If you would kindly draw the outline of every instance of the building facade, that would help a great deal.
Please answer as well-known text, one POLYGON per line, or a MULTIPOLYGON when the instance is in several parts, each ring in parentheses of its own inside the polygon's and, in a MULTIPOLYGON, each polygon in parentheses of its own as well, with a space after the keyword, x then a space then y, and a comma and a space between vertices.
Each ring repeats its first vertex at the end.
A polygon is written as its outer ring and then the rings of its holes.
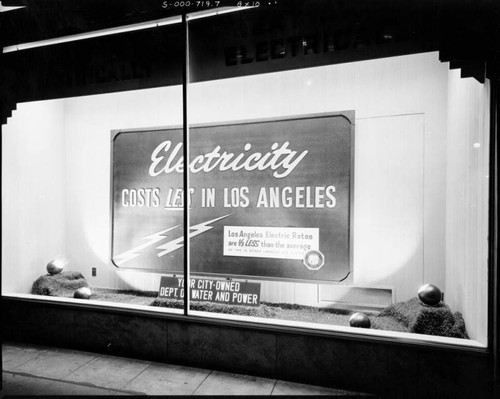
POLYGON ((397 2, 333 1, 271 2, 122 2, 105 5, 90 1, 71 6, 62 2, 2 2, 2 6, 26 6, 2 13, 2 238, 2 314, 7 338, 244 373, 373 393, 386 397, 494 397, 498 392, 498 369, 497 160, 499 54, 498 5, 488 1, 411 2, 403 7, 397 2), (73 292, 88 286, 91 298, 73 292), (427 294, 418 291, 430 283, 427 294))

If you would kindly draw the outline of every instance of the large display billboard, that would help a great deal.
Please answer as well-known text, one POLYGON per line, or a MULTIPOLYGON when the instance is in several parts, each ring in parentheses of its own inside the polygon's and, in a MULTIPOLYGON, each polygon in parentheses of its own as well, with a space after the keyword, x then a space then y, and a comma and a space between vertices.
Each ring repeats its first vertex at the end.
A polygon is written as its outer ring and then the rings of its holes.
POLYGON ((185 197, 190 210, 190 268, 193 275, 232 276, 261 279, 341 281, 349 275, 351 268, 351 236, 354 140, 354 111, 279 119, 272 119, 190 127, 190 160, 184 163, 183 155, 182 128, 174 128, 112 131, 112 260, 116 267, 155 271, 165 274, 182 274, 184 236, 183 217, 185 197), (190 186, 185 196, 182 177, 185 172, 190 174, 190 186))

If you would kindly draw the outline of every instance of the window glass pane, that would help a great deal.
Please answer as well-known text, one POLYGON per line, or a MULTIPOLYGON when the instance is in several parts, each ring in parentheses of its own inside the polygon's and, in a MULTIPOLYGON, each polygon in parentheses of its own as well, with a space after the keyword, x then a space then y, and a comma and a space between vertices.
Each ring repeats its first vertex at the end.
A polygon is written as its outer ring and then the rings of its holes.
MULTIPOLYGON (((166 131, 173 131, 176 140, 182 140, 182 31, 178 17, 178 24, 20 51, 12 56, 21 57, 23 66, 41 60, 32 84, 40 85, 33 97, 56 97, 52 100, 20 103, 2 130, 3 216, 2 290, 4 294, 22 295, 39 294, 41 299, 66 297, 73 298, 75 290, 87 285, 91 291, 90 304, 114 302, 124 306, 139 305, 150 306, 158 296, 161 276, 166 272, 183 273, 183 250, 171 253, 164 249, 175 242, 183 243, 182 174, 177 173, 166 182, 164 152, 166 131), (47 265, 51 260, 64 261, 62 274, 48 275, 47 265), (170 202, 176 208, 175 212, 167 210, 170 202)), ((52 264, 52 273, 60 270, 52 264)))
POLYGON ((441 340, 456 344, 485 346, 487 342, 487 266, 488 124, 489 84, 463 78, 439 59, 439 53, 419 51, 406 55, 408 38, 401 32, 392 34, 398 44, 388 49, 385 42, 370 42, 370 52, 361 51, 347 30, 346 46, 335 46, 338 35, 327 41, 330 27, 322 17, 333 9, 309 11, 298 26, 294 12, 274 13, 270 10, 248 10, 189 22, 190 52, 189 118, 191 138, 189 171, 194 197, 191 224, 197 226, 197 236, 191 239, 192 311, 203 316, 398 337, 402 334, 418 339, 441 340))

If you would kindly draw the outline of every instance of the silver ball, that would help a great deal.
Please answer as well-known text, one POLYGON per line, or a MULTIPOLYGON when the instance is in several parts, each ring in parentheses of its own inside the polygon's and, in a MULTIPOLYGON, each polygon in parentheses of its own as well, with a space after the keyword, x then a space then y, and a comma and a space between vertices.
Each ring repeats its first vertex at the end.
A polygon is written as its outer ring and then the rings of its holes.
POLYGON ((62 273, 63 270, 66 262, 60 259, 54 259, 49 262, 46 267, 47 271, 50 275, 54 275, 62 273))
POLYGON ((358 313, 355 313, 350 317, 349 322, 351 327, 366 328, 370 328, 371 324, 370 320, 366 314, 360 312, 356 312, 358 313))
POLYGON ((442 296, 441 290, 437 286, 430 284, 425 284, 419 288, 418 292, 418 296, 421 302, 425 304, 425 305, 434 306, 438 305, 440 303, 442 296))
POLYGON ((89 287, 81 287, 74 292, 74 298, 83 299, 90 299, 92 293, 89 287))

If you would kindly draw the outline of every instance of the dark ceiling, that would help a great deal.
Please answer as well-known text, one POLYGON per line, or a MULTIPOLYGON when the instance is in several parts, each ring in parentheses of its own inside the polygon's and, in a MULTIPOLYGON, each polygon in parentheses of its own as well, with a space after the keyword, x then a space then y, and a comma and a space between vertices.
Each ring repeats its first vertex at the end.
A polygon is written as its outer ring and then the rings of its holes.
MULTIPOLYGON (((219 0, 189 1, 161 0, 1 0, 3 6, 22 6, 26 7, 0 14, 1 41, 3 47, 10 45, 70 35, 124 25, 164 18, 175 15, 228 6, 257 3, 253 1, 219 0)), ((498 33, 497 27, 500 17, 498 0, 282 0, 265 0, 258 2, 261 8, 272 8, 276 12, 305 12, 309 9, 326 7, 330 10, 335 9, 341 14, 348 15, 355 12, 359 15, 362 10, 368 19, 374 10, 408 10, 423 11, 431 17, 440 16, 444 32, 448 27, 455 35, 459 29, 464 35, 473 36, 482 42, 492 40, 494 34, 498 33)))
POLYGON ((2 0, 2 6, 26 6, 24 8, 2 13, 2 41, 4 46, 35 41, 87 32, 165 18, 171 16, 227 6, 233 6, 239 3, 233 0, 200 1, 148 0, 24 0, 2 0), (184 6, 187 2, 190 6, 184 6))
MULTIPOLYGON (((263 0, 258 8, 213 19, 205 19, 191 25, 193 34, 192 48, 198 53, 199 79, 213 79, 279 70, 331 63, 345 62, 400 54, 402 44, 404 52, 439 51, 441 61, 449 61, 451 68, 461 68, 463 78, 471 76, 482 82, 486 77, 499 79, 500 70, 500 0, 263 0), (251 64, 230 66, 232 57, 224 66, 224 51, 234 51, 234 59, 249 57, 241 52, 243 46, 248 50, 263 41, 271 45, 278 39, 293 40, 309 32, 318 32, 320 41, 331 33, 335 42, 338 32, 349 41, 344 50, 335 43, 335 51, 308 57, 283 58, 261 63, 255 54, 251 64), (381 43, 380 37, 389 37, 390 43, 381 43)), ((179 26, 111 36, 100 39, 82 41, 24 51, 0 54, 0 103, 2 122, 9 115, 16 102, 165 85, 179 83, 182 61, 182 31, 179 26)), ((233 7, 255 1, 215 0, 0 0, 3 7, 24 7, 0 13, 0 46, 4 47, 166 18, 172 16, 215 8, 233 7)))

